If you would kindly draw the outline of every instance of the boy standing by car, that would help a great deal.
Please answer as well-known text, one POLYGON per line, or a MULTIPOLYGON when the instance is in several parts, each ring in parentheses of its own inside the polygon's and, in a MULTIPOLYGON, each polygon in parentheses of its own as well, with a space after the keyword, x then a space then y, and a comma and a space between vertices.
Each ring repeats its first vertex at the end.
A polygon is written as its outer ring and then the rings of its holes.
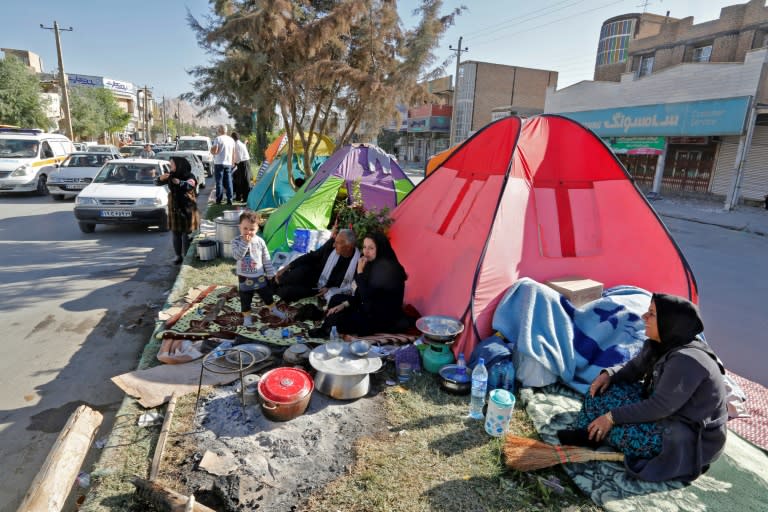
POLYGON ((258 294, 261 299, 270 309, 269 313, 283 321, 287 316, 276 306, 273 297, 274 293, 271 283, 276 273, 271 261, 266 243, 257 234, 259 227, 259 217, 255 212, 247 211, 240 215, 239 224, 240 235, 234 238, 231 243, 233 256, 236 260, 236 273, 238 277, 238 289, 244 326, 249 327, 253 325, 251 307, 254 293, 258 294))

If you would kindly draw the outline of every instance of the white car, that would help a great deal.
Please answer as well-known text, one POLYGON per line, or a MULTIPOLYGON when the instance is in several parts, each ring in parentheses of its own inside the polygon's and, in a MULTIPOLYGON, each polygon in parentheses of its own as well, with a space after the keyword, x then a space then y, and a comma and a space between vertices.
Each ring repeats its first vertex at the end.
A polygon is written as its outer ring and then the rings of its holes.
POLYGON ((93 179, 106 162, 114 160, 114 156, 108 153, 76 152, 69 155, 61 165, 49 174, 47 182, 48 191, 56 201, 69 197, 77 196, 93 179))
POLYGON ((174 156, 179 156, 185 158, 190 164, 193 176, 194 176, 197 183, 196 194, 199 194, 200 189, 206 188, 206 173, 200 157, 192 151, 162 151, 155 154, 155 159, 168 160, 174 156))
POLYGON ((160 231, 169 231, 169 222, 167 211, 169 191, 167 185, 159 186, 155 184, 155 179, 162 174, 171 171, 167 161, 151 159, 119 159, 108 162, 95 177, 92 183, 80 192, 75 201, 74 213, 82 233, 93 233, 97 224, 135 224, 159 227, 160 231))
POLYGON ((207 176, 212 176, 213 172, 213 165, 212 161, 213 157, 210 151, 212 146, 211 139, 205 136, 182 136, 177 140, 176 149, 178 151, 191 151, 200 157, 207 176))

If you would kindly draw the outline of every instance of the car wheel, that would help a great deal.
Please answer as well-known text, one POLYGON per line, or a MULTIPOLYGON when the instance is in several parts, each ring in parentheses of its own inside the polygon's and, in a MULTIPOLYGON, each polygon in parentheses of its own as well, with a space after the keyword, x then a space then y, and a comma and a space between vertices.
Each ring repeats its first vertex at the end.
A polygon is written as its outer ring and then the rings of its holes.
POLYGON ((95 230, 95 224, 91 223, 80 222, 78 223, 80 230, 84 233, 93 233, 95 230))
POLYGON ((43 196, 48 195, 49 192, 47 188, 47 175, 41 174, 38 178, 36 188, 36 194, 43 196))
POLYGON ((65 199, 65 195, 63 194, 53 194, 52 197, 55 200, 60 201, 65 199))

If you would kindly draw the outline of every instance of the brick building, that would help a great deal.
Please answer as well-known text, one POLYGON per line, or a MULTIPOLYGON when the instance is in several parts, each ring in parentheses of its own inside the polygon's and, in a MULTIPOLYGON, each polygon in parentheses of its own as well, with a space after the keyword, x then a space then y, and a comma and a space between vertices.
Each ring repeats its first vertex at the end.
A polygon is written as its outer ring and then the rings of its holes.
MULTIPOLYGON (((676 19, 663 17, 663 22, 646 26, 653 34, 629 39, 622 63, 596 60, 595 76, 607 81, 582 82, 558 91, 548 90, 545 111, 565 114, 587 125, 611 145, 641 187, 658 192, 680 191, 711 194, 725 198, 725 206, 730 209, 741 199, 762 201, 768 190, 768 12, 764 0, 754 0, 723 8, 718 19, 698 24, 690 17, 676 19), (615 76, 615 71, 623 66, 623 72, 615 76)), ((625 21, 635 15, 607 19, 604 28, 615 21, 625 21)), ((597 53, 611 46, 603 43, 597 53)))
POLYGON ((456 123, 453 143, 461 142, 478 130, 499 116, 499 112, 507 112, 507 115, 516 114, 525 117, 543 112, 547 88, 557 86, 558 72, 552 71, 473 61, 465 61, 459 66, 458 87, 458 96, 455 103, 454 123, 456 123))

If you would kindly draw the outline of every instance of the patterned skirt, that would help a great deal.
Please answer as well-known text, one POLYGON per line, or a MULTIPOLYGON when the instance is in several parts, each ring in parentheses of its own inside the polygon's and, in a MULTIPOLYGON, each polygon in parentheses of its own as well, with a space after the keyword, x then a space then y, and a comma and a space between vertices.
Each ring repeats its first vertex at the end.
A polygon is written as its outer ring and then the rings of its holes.
MULTIPOLYGON (((612 427, 605 441, 629 457, 647 459, 653 458, 661 452, 662 446, 661 427, 656 423, 617 424, 612 427)), ((636 403, 642 401, 642 386, 639 382, 631 384, 612 384, 604 394, 593 397, 587 394, 578 415, 577 428, 584 429, 595 419, 611 410, 621 406, 636 403)))

